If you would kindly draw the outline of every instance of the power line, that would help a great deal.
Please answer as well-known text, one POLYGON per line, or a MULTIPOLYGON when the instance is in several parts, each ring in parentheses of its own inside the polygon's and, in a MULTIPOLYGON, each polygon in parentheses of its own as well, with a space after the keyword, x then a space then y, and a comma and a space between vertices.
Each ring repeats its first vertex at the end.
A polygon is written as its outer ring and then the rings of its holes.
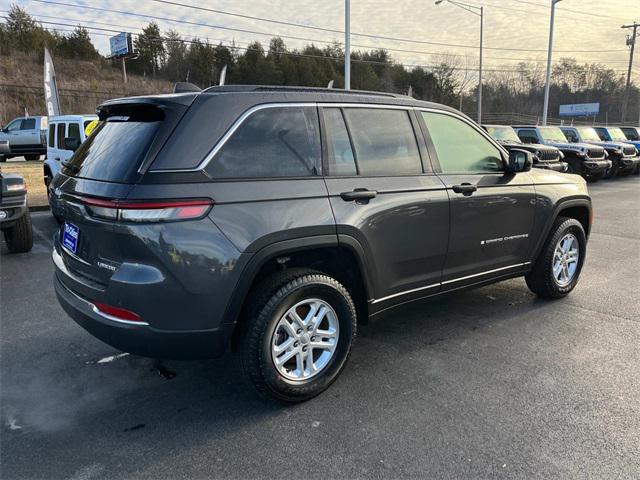
MULTIPOLYGON (((518 58, 510 57, 484 57, 498 61, 512 61, 536 63, 545 61, 543 59, 518 58)), ((397 51, 404 53, 411 53, 425 55, 440 55, 440 52, 432 52, 388 48, 384 50, 397 51)), ((53 16, 51 15, 36 14, 37 17, 55 19, 60 19, 75 22, 81 22, 82 20, 66 17, 53 16)), ((119 27, 127 29, 134 28, 140 28, 138 27, 103 22, 93 21, 88 22, 93 24, 119 27)), ((464 55, 446 54, 446 56, 466 56, 464 55)), ((213 41, 222 42, 225 40, 215 39, 213 41)), ((117 30, 108 29, 115 33, 120 32, 117 30)), ((610 61, 606 63, 622 63, 620 62, 610 61)), ((365 48, 367 47, 355 45, 359 48, 365 48)), ((60 25, 59 23, 53 22, 48 22, 50 23, 60 25)), ((554 64, 559 64, 562 62, 558 61, 554 64)), ((470 71, 475 69, 466 69, 470 71)), ((61 24, 65 26, 69 24, 61 24)), ((246 42, 240 42, 243 43, 249 44, 246 42)))
MULTIPOLYGON (((307 54, 292 52, 282 52, 283 55, 298 57, 323 59, 331 61, 341 61, 341 58, 331 56, 307 54)), ((107 28, 93 27, 88 27, 88 29, 99 31, 90 33, 95 34, 110 36, 110 34, 104 32, 121 33, 121 30, 107 28)), ((378 65, 392 66, 393 63, 372 60, 352 59, 353 63, 360 63, 378 65)), ((406 67, 419 67, 433 70, 438 68, 439 64, 429 64, 401 63, 406 67)), ((484 71, 498 73, 516 73, 522 71, 519 69, 495 68, 491 68, 484 71)), ((58 22, 39 21, 41 23, 51 25, 58 25, 70 27, 75 27, 80 26, 87 29, 87 26, 80 24, 73 24, 58 22)), ((246 51, 259 51, 257 49, 232 45, 230 46, 222 45, 228 48, 246 51)), ((451 68, 456 71, 467 71, 474 72, 479 70, 477 68, 455 67, 451 68)), ((190 44, 200 43, 194 39, 190 40, 182 38, 178 41, 190 44)), ((163 41, 176 41, 162 36, 157 39, 163 41)), ((133 32, 123 32, 130 33, 136 37, 140 34, 133 32)), ((617 70, 611 69, 617 72, 623 70, 617 70)), ((63 30, 72 32, 74 30, 63 30)), ((0 18, 7 18, 5 15, 0 18)), ((55 27, 54 30, 59 30, 55 27)))
MULTIPOLYGON (((244 29, 214 25, 198 22, 159 16, 84 5, 73 4, 51 0, 30 0, 38 3, 71 7, 114 13, 125 15, 134 16, 179 23, 208 28, 219 29, 265 36, 278 36, 282 38, 317 43, 332 44, 336 41, 331 41, 287 35, 279 35, 273 32, 262 32, 244 29)), ((395 41, 442 46, 457 48, 466 48, 477 49, 477 45, 460 44, 426 41, 368 34, 352 33, 354 35, 391 41, 395 41)), ((545 49, 518 48, 512 47, 484 47, 489 50, 508 51, 545 52, 545 49)), ((556 52, 563 53, 593 53, 593 49, 588 50, 556 50, 556 52)), ((206 10, 208 8, 184 4, 177 2, 171 2, 174 4, 193 9, 202 10, 206 10)), ((376 49, 381 47, 360 45, 353 45, 354 47, 361 48, 376 49)), ((597 50, 602 53, 619 52, 623 50, 597 50)), ((398 49, 394 50, 401 52, 404 50, 398 49)), ((260 20, 260 16, 254 18, 260 20)), ((390 47, 385 50, 392 50, 390 47)))

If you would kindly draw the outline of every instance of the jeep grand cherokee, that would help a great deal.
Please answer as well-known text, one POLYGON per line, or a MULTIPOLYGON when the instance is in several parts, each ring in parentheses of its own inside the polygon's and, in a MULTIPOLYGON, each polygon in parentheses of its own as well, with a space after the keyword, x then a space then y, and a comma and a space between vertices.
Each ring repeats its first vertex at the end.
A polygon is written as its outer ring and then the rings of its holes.
POLYGON ((99 124, 53 181, 52 207, 63 223, 54 245, 55 287, 61 305, 78 324, 100 339, 127 352, 159 358, 197 358, 218 356, 229 350, 239 352, 245 372, 261 393, 287 401, 303 401, 325 390, 344 368, 359 323, 401 304, 523 275, 530 289, 544 298, 560 298, 575 288, 584 261, 592 208, 585 181, 578 176, 531 168, 531 152, 515 149, 508 153, 474 122, 452 108, 389 94, 300 88, 235 86, 211 88, 202 92, 112 100, 98 107, 99 124))

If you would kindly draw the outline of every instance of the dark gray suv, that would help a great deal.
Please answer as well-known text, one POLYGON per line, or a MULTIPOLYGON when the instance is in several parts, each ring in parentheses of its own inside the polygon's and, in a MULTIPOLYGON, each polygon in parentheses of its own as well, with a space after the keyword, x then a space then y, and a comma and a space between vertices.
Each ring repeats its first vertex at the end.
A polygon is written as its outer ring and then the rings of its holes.
POLYGON ((514 149, 508 153, 468 117, 450 108, 390 94, 299 88, 237 86, 212 88, 202 92, 112 100, 98 107, 100 122, 52 183, 52 208, 62 224, 54 246, 55 288, 62 307, 82 326, 101 340, 128 352, 159 358, 204 358, 236 350, 249 377, 262 393, 287 401, 306 400, 327 388, 343 369, 356 335, 356 325, 397 305, 523 275, 532 291, 546 298, 561 298, 575 287, 584 261, 591 220, 591 204, 583 178, 573 175, 531 168, 531 153, 514 149))

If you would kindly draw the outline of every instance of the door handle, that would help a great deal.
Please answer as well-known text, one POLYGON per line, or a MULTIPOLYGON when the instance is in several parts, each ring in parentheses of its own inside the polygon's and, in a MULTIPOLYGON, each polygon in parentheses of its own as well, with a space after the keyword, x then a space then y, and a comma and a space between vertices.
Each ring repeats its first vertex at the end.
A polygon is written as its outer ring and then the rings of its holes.
POLYGON ((466 196, 472 195, 473 192, 477 191, 477 187, 474 185, 465 182, 459 185, 453 185, 452 190, 456 193, 461 193, 466 196))
POLYGON ((357 188, 352 191, 348 192, 342 192, 340 195, 343 200, 348 201, 357 201, 355 202, 363 201, 367 201, 377 196, 377 191, 371 190, 364 188, 357 188))

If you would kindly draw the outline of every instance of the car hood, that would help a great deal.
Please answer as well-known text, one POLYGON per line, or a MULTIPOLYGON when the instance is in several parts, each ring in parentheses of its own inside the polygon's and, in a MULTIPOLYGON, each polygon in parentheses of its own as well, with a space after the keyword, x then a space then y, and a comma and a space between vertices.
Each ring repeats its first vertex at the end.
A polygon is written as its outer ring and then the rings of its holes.
POLYGON ((580 142, 574 143, 552 142, 548 142, 544 145, 553 146, 562 150, 568 151, 572 151, 585 153, 589 150, 594 151, 598 151, 603 148, 596 145, 585 143, 580 142))

